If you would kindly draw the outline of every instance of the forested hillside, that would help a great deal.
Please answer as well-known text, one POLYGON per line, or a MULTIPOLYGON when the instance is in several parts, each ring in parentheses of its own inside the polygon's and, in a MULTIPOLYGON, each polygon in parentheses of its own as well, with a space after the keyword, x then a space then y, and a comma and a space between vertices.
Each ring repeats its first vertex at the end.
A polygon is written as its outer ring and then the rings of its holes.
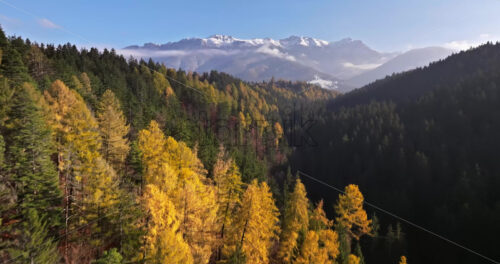
POLYGON ((0 263, 292 263, 296 264, 427 263, 483 263, 484 259, 385 214, 365 207, 364 196, 370 202, 494 259, 500 258, 495 240, 500 232, 500 168, 496 152, 500 147, 500 44, 488 44, 450 57, 425 68, 395 75, 344 95, 302 82, 276 81, 249 83, 220 72, 194 73, 169 68, 155 62, 123 58, 113 50, 79 49, 70 44, 58 46, 40 44, 18 37, 7 37, 0 30, 0 263), (344 191, 339 193, 305 176, 304 172, 344 191))
POLYGON ((156 63, 126 59, 112 51, 80 50, 71 45, 57 46, 38 44, 16 37, 7 38, 0 30, 0 262, 5 263, 335 263, 362 263, 363 255, 358 241, 362 236, 375 236, 376 223, 369 219, 363 207, 363 196, 356 185, 350 185, 333 205, 308 199, 306 190, 299 177, 294 177, 287 167, 289 154, 293 151, 287 136, 301 130, 300 126, 288 120, 290 116, 325 113, 327 101, 338 94, 306 83, 278 81, 255 83, 246 83, 223 73, 199 74, 170 69, 156 63), (337 214, 327 217, 323 208, 335 206, 337 214))
MULTIPOLYGON (((424 68, 392 76, 335 99, 329 105, 329 115, 319 120, 310 133, 319 144, 315 147, 298 148, 294 153, 291 162, 293 169, 300 169, 335 186, 343 186, 351 183, 358 184, 371 202, 493 259, 500 259, 500 251, 494 242, 500 231, 500 168, 497 151, 500 147, 500 44, 490 43, 455 55, 424 68)), ((403 226, 409 259, 418 263, 484 263, 489 263, 471 253, 443 241, 416 228, 403 226)), ((380 220, 382 238, 374 251, 365 254, 368 262, 393 261, 399 254, 390 256, 397 246, 392 246, 394 227, 389 226, 395 220, 377 212, 380 220), (385 246, 387 254, 381 253, 385 246)), ((304 181, 314 199, 324 198, 327 204, 337 199, 335 194, 311 181, 304 181)))

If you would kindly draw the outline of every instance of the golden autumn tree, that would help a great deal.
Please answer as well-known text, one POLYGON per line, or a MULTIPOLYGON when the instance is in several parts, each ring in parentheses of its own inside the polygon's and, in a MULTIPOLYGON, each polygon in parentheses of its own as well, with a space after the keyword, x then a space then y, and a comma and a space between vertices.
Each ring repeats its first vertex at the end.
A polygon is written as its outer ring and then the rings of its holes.
POLYGON ((227 154, 222 145, 221 146, 217 159, 213 169, 213 177, 215 184, 218 209, 217 218, 217 228, 220 240, 219 247, 221 247, 224 242, 224 235, 228 226, 234 221, 234 213, 236 208, 240 201, 240 197, 242 190, 242 186, 241 175, 237 166, 233 159, 227 158, 227 154))
POLYGON ((294 263, 305 263, 326 264, 335 263, 336 258, 339 254, 339 246, 338 235, 335 231, 331 229, 333 222, 327 218, 323 208, 323 203, 321 200, 313 211, 310 217, 309 224, 310 229, 305 238, 300 250, 300 254, 294 263))
POLYGON ((323 208, 323 200, 320 200, 314 210, 312 211, 311 216, 309 222, 309 228, 312 230, 317 231, 322 230, 333 227, 333 221, 328 219, 325 212, 323 208))
POLYGON ((399 264, 407 264, 407 258, 405 256, 401 256, 399 264))
POLYGON ((347 259, 347 264, 359 264, 360 262, 360 258, 358 256, 351 254, 350 253, 347 259))
POLYGON ((227 256, 239 249, 241 249, 246 257, 247 263, 263 264, 269 262, 269 251, 273 243, 278 237, 279 228, 278 221, 279 212, 275 205, 269 186, 264 182, 259 184, 257 180, 253 180, 244 193, 241 202, 241 206, 237 213, 236 218, 233 224, 229 235, 232 243, 226 246, 224 250, 227 256))
POLYGON ((147 230, 145 237, 146 242, 143 249, 144 255, 143 257, 147 263, 188 263, 194 263, 189 246, 184 240, 179 230, 180 222, 179 216, 174 205, 170 199, 168 194, 157 186, 153 184, 148 184, 145 189, 145 193, 143 199, 145 208, 149 214, 147 230))
POLYGON ((307 232, 307 233, 303 242, 300 250, 300 254, 297 259, 292 263, 297 264, 324 264, 328 263, 328 257, 326 253, 326 249, 320 248, 319 243, 319 235, 315 231, 311 230, 307 232))
POLYGON ((278 122, 276 122, 273 127, 274 132, 275 136, 274 141, 275 146, 277 146, 279 145, 279 141, 283 136, 283 129, 280 123, 278 122))
MULTIPOLYGON (((143 181, 147 184, 157 184, 161 183, 163 179, 160 170, 162 169, 163 165, 167 163, 165 149, 166 139, 157 122, 156 121, 152 121, 147 129, 141 130, 138 137, 138 142, 141 153, 142 162, 144 171, 143 172, 143 181)), ((177 184, 174 180, 173 184, 177 184)))
POLYGON ((129 127, 126 123, 126 119, 123 115, 119 101, 111 90, 106 90, 102 96, 98 104, 97 115, 102 144, 101 151, 104 159, 117 171, 121 171, 124 167, 124 163, 130 148, 126 137, 129 131, 129 127))
POLYGON ((215 245, 216 237, 216 221, 217 205, 215 195, 215 188, 212 183, 207 177, 203 165, 194 152, 183 142, 178 142, 171 137, 166 138, 155 121, 152 121, 149 127, 139 133, 139 148, 142 154, 142 160, 144 167, 144 179, 146 184, 152 184, 158 186, 168 197, 172 202, 179 216, 179 229, 185 241, 189 245, 192 257, 195 263, 207 263, 215 245))
MULTIPOLYGON (((101 245, 105 240, 107 236, 101 232, 104 230, 111 231, 104 227, 108 215, 113 212, 118 198, 118 194, 116 173, 105 161, 99 152, 101 145, 97 121, 92 114, 79 94, 75 91, 69 89, 63 82, 56 80, 44 95, 53 115, 49 120, 55 131, 58 154, 58 167, 62 185, 64 190, 65 224, 67 230, 72 223, 70 219, 78 220, 72 224, 80 225, 93 222, 89 227, 99 234, 100 239, 93 242, 94 245, 101 245), (97 222, 93 220, 98 218, 106 218, 97 222), (78 215, 78 217, 71 216, 78 215)), ((65 242, 65 256, 68 260, 67 236, 65 242)), ((78 259, 82 256, 73 256, 78 259)))
POLYGON ((335 206, 335 210, 337 215, 336 220, 339 223, 343 225, 351 236, 357 240, 362 236, 366 234, 370 234, 371 230, 371 220, 368 219, 366 211, 363 208, 364 198, 357 185, 351 184, 347 186, 346 185, 344 193, 339 196, 338 202, 335 206))
POLYGON ((161 95, 165 96, 165 98, 168 98, 175 95, 175 94, 170 84, 163 74, 157 71, 153 72, 153 84, 156 91, 161 95))
POLYGON ((280 239, 280 245, 278 251, 278 257, 286 263, 291 263, 297 251, 297 240, 302 232, 303 237, 307 233, 309 217, 308 210, 309 200, 307 199, 305 187, 302 183, 300 179, 297 179, 295 185, 294 190, 291 194, 289 200, 286 204, 284 215, 284 217, 280 239))
POLYGON ((174 203, 180 214, 182 219, 180 229, 191 248, 191 252, 196 263, 207 263, 209 259, 216 242, 216 232, 217 206, 215 194, 215 188, 210 180, 206 176, 206 172, 201 162, 193 151, 183 142, 178 142, 170 136, 166 141, 165 149, 167 154, 167 162, 174 171, 178 175, 176 188, 174 192, 173 199, 174 203))

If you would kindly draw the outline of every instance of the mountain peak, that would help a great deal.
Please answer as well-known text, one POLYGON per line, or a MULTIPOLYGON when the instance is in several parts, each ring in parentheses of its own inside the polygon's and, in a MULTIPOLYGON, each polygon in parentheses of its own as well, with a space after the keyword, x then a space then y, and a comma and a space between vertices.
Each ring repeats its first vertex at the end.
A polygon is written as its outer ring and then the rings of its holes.
POLYGON ((294 46, 313 47, 321 47, 328 46, 329 42, 324 40, 308 37, 292 35, 293 36, 283 39, 280 40, 280 43, 286 46, 294 46))
POLYGON ((210 36, 207 38, 211 39, 224 40, 222 41, 234 40, 234 38, 232 36, 220 34, 215 34, 210 36))

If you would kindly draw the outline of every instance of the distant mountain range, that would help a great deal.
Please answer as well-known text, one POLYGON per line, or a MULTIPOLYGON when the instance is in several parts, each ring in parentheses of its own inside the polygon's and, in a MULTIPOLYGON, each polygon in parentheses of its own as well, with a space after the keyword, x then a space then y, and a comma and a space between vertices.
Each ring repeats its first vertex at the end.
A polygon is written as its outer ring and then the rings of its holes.
POLYGON ((453 52, 444 48, 435 47, 413 50, 403 53, 387 53, 375 51, 361 41, 348 38, 333 42, 307 37, 292 36, 284 39, 276 40, 268 38, 248 39, 240 39, 224 35, 214 35, 207 38, 190 38, 164 44, 147 43, 142 46, 130 46, 118 51, 124 55, 139 58, 151 58, 170 67, 184 69, 190 71, 204 72, 212 70, 222 71, 231 74, 248 81, 257 81, 268 80, 273 77, 277 79, 310 81, 326 88, 347 91, 364 85, 393 73, 407 70, 426 65, 430 62, 444 58, 453 52))

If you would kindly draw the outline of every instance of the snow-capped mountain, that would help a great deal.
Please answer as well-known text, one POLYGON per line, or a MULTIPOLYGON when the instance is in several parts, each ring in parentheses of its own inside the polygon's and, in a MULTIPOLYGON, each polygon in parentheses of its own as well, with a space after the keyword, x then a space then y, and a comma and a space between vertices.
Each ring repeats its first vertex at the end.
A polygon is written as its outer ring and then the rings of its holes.
POLYGON ((181 68, 185 70, 203 72, 213 70, 223 71, 249 81, 257 81, 268 80, 273 77, 278 79, 310 81, 327 88, 345 91, 353 88, 344 81, 376 68, 395 57, 399 53, 381 53, 370 48, 361 41, 348 38, 333 42, 307 37, 291 36, 287 38, 276 40, 269 38, 242 39, 225 35, 214 35, 207 38, 187 38, 179 41, 162 44, 147 43, 142 46, 130 46, 117 51, 124 55, 147 59, 151 58, 173 68, 181 68))

